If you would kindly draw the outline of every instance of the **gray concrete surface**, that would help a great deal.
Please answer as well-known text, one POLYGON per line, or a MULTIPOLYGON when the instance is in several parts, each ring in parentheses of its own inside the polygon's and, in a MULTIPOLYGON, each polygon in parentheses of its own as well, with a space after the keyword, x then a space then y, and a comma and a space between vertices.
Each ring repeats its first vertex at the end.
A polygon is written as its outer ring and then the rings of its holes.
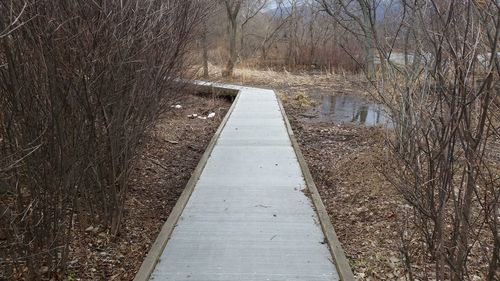
POLYGON ((302 191, 305 187, 303 175, 286 129, 283 117, 275 93, 271 90, 266 90, 232 86, 241 91, 239 99, 210 156, 190 198, 163 252, 150 280, 233 281, 261 280, 278 281, 310 281, 339 280, 338 275, 316 214, 309 199, 302 191))

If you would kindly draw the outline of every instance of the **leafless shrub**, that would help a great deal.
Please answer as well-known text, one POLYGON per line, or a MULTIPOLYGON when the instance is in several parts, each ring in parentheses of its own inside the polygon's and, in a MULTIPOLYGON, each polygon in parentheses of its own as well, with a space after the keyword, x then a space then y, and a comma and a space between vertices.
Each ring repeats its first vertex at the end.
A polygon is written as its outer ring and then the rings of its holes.
POLYGON ((0 134, 0 186, 4 191, 0 196, 0 262, 6 278, 20 278, 37 280, 45 273, 63 269, 68 257, 68 244, 76 223, 82 227, 99 224, 108 228, 115 236, 119 233, 127 190, 127 183, 136 147, 144 131, 179 91, 181 85, 173 79, 182 76, 188 62, 185 58, 202 11, 197 0, 103 1, 26 0, 26 1, 0 1, 0 15, 11 15, 0 20, 0 134))
POLYGON ((497 53, 500 24, 500 7, 497 1, 437 1, 432 0, 410 1, 399 1, 401 11, 400 24, 391 38, 372 37, 382 62, 376 85, 381 96, 392 112, 395 132, 391 143, 393 164, 386 174, 414 211, 408 218, 411 222, 403 236, 403 241, 409 242, 403 248, 410 279, 431 278, 438 280, 463 280, 467 279, 496 280, 500 277, 499 268, 499 237, 498 210, 500 194, 500 180, 499 159, 494 157, 492 152, 499 137, 498 100, 499 62, 497 53), (415 260, 425 261, 430 256, 436 268, 430 272, 413 272, 415 260), (405 42, 399 50, 405 57, 404 62, 396 62, 390 58, 396 50, 396 42, 405 42))

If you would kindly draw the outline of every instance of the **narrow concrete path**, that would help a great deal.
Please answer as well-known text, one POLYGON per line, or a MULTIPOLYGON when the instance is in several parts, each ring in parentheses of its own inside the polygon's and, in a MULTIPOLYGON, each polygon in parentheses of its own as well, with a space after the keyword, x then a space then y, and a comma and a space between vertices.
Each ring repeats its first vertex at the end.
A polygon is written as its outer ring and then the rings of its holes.
POLYGON ((234 281, 261 280, 284 281, 300 280, 309 281, 338 280, 338 274, 319 222, 310 199, 302 192, 306 187, 303 175, 284 122, 284 117, 274 91, 253 88, 230 86, 240 92, 233 110, 219 137, 188 202, 149 280, 234 281))

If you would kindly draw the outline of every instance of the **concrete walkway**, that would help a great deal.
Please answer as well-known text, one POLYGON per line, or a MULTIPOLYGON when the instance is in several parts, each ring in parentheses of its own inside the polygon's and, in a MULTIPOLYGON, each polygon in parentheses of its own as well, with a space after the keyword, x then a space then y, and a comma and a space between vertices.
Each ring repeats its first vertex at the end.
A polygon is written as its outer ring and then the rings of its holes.
POLYGON ((217 141, 188 202, 149 280, 234 281, 259 280, 288 281, 296 280, 309 281, 339 280, 337 271, 316 214, 309 198, 304 194, 305 182, 297 157, 291 143, 280 107, 274 91, 253 88, 230 86, 240 92, 233 110, 217 141))

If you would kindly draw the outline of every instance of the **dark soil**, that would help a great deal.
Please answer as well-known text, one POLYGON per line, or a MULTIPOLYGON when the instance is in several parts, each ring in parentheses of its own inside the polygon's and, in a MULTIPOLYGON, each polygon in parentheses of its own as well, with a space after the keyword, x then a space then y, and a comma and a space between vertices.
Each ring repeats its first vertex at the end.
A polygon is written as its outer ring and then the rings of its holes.
POLYGON ((71 251, 70 264, 66 280, 132 280, 169 215, 212 137, 231 104, 228 100, 186 94, 180 98, 176 104, 182 105, 180 109, 174 108, 162 116, 156 125, 148 132, 141 145, 139 156, 130 180, 130 188, 124 217, 123 226, 118 237, 114 238, 105 231, 101 231, 99 226, 78 230, 71 244, 71 251), (210 119, 188 118, 188 115, 195 114, 206 116, 212 112, 216 113, 215 117, 210 119))

